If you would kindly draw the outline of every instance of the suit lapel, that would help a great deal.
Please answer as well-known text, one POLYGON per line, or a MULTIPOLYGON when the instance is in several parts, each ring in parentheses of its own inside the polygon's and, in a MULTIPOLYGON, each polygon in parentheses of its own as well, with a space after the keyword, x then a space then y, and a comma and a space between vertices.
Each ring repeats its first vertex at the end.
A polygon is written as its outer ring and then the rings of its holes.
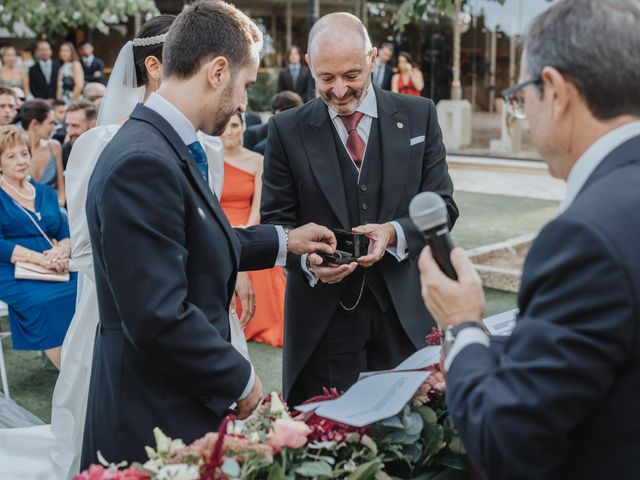
POLYGON ((380 223, 392 220, 395 216, 400 199, 402 195, 410 159, 410 132, 408 115, 406 111, 398 108, 396 104, 391 100, 391 95, 374 86, 377 101, 380 132, 380 139, 382 146, 382 191, 380 208, 378 217, 380 223))
POLYGON ((332 132, 333 126, 325 104, 317 98, 314 105, 310 122, 302 128, 303 140, 302 145, 305 150, 313 173, 328 203, 344 229, 350 229, 349 217, 344 186, 332 132))
POLYGON ((237 265, 239 261, 240 251, 240 247, 239 242, 221 207, 217 198, 212 192, 195 162, 189 150, 177 133, 169 124, 165 119, 154 111, 140 104, 136 108, 131 115, 131 118, 141 120, 151 125, 162 133, 174 150, 179 160, 187 166, 187 176, 205 201, 214 217, 222 228, 229 241, 234 257, 234 263, 237 265))

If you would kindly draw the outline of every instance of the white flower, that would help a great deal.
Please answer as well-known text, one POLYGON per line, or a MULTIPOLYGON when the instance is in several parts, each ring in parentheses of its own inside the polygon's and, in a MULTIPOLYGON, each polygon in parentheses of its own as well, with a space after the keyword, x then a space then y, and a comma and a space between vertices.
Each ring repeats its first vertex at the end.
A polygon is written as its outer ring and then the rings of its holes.
POLYGON ((150 460, 145 463, 144 462, 143 468, 148 471, 152 473, 157 474, 163 466, 163 461, 159 458, 155 458, 157 459, 150 460))
POLYGON ((171 446, 171 439, 164 434, 157 426, 153 431, 156 443, 156 450, 159 455, 168 454, 171 446))
POLYGON ((289 419, 290 417, 286 410, 285 406, 280 399, 280 397, 277 392, 271 392, 270 413, 275 416, 279 416, 281 418, 289 419))
POLYGON ((173 465, 166 465, 162 467, 155 477, 156 480, 200 480, 199 471, 198 467, 194 465, 175 464, 173 465))

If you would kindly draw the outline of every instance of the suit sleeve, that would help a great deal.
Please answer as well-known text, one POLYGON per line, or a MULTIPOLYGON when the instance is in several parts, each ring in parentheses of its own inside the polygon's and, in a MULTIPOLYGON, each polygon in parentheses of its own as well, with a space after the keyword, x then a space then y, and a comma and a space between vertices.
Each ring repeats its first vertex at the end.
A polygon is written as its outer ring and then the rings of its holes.
POLYGON ((277 91, 278 93, 283 91, 287 89, 286 88, 284 84, 284 70, 280 70, 279 75, 278 73, 277 91))
POLYGON ((279 252, 280 240, 276 228, 272 225, 256 225, 245 229, 237 228, 234 230, 241 244, 241 251, 239 269, 241 271, 252 271, 273 268, 275 264, 279 252))
MULTIPOLYGON (((420 192, 430 191, 436 193, 442 197, 446 204, 449 218, 449 225, 451 229, 459 215, 458 208, 453 198, 453 183, 449 175, 445 149, 434 103, 428 99, 427 120, 427 129, 425 135, 425 149, 423 159, 420 192)), ((425 244, 423 237, 407 215, 395 220, 400 224, 404 232, 410 254, 415 255, 420 253, 425 244)))
MULTIPOLYGON (((298 203, 297 190, 289 162, 283 147, 278 126, 274 117, 269 122, 264 162, 263 184, 261 202, 261 223, 266 224, 282 225, 292 227, 298 226, 298 220, 296 215, 298 203)), ((304 277, 300 261, 300 256, 290 253, 287 258, 287 269, 291 271, 296 272, 304 277)))
POLYGON ((520 300, 524 306, 514 330, 501 353, 477 344, 467 346, 454 358, 447 375, 447 401, 452 419, 459 431, 472 462, 488 478, 495 480, 516 478, 527 479, 548 478, 566 453, 570 436, 577 426, 589 420, 611 387, 632 352, 638 315, 631 301, 632 295, 621 259, 601 233, 579 221, 558 219, 545 228, 532 248, 527 261, 520 300), (558 250, 558 239, 564 239, 563 248, 558 250))
MULTIPOLYGON (((148 156, 138 156, 123 161, 106 177, 98 206, 104 261, 111 282, 110 286, 123 322, 123 332, 130 342, 155 365, 197 397, 210 409, 220 415, 241 395, 250 377, 252 367, 233 346, 221 336, 219 332, 199 308, 188 300, 188 279, 186 275, 187 251, 185 247, 185 215, 182 190, 176 173, 162 161, 148 156)), ((225 306, 220 298, 216 314, 218 322, 228 321, 225 306)), ((225 285, 212 286, 212 291, 225 291, 228 278, 214 278, 225 285)))

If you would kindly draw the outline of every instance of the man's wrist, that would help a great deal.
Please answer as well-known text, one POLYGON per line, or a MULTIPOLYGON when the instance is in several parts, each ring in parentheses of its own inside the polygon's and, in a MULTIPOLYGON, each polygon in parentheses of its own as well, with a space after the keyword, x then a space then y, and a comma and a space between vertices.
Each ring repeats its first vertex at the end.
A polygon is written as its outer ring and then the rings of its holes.
POLYGON ((395 228, 392 223, 385 223, 384 225, 389 233, 389 240, 387 246, 393 246, 397 245, 397 233, 395 228))

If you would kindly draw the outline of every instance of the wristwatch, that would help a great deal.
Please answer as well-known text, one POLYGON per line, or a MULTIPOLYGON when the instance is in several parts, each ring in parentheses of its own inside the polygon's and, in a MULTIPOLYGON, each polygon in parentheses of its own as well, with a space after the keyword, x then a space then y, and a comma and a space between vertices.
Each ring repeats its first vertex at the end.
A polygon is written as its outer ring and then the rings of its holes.
POLYGON ((460 332, 468 328, 476 328, 486 333, 485 329, 481 323, 476 321, 467 321, 454 326, 450 325, 445 329, 444 336, 444 340, 442 344, 442 350, 444 354, 445 360, 454 344, 456 339, 460 332))

